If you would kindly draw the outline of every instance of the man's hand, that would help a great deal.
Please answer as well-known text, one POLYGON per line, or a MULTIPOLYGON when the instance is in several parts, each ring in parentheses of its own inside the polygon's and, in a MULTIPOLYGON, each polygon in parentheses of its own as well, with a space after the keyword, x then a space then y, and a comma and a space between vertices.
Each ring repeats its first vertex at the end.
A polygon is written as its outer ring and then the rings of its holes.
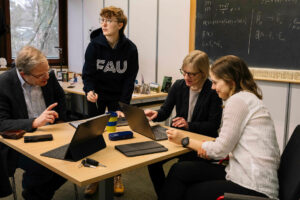
POLYGON ((58 114, 57 112, 52 110, 54 107, 58 105, 58 103, 54 103, 52 104, 37 118, 33 121, 32 126, 33 128, 37 128, 45 125, 48 123, 54 123, 55 119, 58 118, 58 114))
POLYGON ((158 112, 156 111, 150 110, 148 109, 144 111, 145 114, 148 119, 148 120, 152 120, 156 118, 158 114, 158 112))
POLYGON ((94 103, 96 102, 98 98, 98 94, 93 91, 89 91, 87 94, 87 100, 94 103))

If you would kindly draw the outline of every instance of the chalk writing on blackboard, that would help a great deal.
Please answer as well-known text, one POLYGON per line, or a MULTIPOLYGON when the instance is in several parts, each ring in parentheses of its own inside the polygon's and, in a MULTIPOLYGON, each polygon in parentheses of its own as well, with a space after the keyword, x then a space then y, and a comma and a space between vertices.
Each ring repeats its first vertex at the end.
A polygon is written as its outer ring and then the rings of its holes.
POLYGON ((195 43, 195 48, 207 52, 212 60, 224 55, 233 54, 241 57, 251 66, 267 68, 300 69, 300 1, 296 0, 242 0, 197 0, 196 24, 195 43))

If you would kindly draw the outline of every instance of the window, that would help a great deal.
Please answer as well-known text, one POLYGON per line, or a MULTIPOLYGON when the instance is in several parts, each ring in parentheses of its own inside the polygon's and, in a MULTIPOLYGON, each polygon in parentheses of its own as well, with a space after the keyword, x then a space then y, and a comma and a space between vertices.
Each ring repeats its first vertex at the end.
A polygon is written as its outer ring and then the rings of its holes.
POLYGON ((46 56, 51 64, 59 64, 61 63, 66 64, 67 56, 67 39, 66 16, 67 4, 65 0, 5 0, 7 5, 4 5, 6 16, 6 21, 10 26, 10 34, 7 34, 6 39, 6 54, 9 63, 13 61, 18 51, 25 45, 31 45, 41 50, 46 56))

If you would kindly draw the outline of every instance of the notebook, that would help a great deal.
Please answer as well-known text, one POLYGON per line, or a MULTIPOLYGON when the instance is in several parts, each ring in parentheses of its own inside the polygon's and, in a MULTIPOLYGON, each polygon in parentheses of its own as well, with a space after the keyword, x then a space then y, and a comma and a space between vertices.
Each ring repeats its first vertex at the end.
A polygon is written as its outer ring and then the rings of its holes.
POLYGON ((167 129, 159 125, 150 126, 149 122, 143 110, 137 107, 125 104, 121 102, 119 102, 120 107, 121 105, 122 111, 123 111, 128 122, 130 128, 134 131, 154 140, 163 140, 167 139, 166 129, 167 131, 167 129))
POLYGON ((160 144, 154 141, 145 141, 147 142, 129 143, 131 144, 117 145, 116 144, 115 149, 119 150, 119 151, 129 157, 137 156, 142 155, 154 153, 163 152, 168 150, 167 148, 160 144))
POLYGON ((64 160, 77 161, 104 148, 106 147, 106 145, 102 133, 103 133, 110 116, 109 114, 105 114, 93 118, 84 122, 79 124, 74 134, 70 143, 62 146, 41 154, 43 156, 64 160))

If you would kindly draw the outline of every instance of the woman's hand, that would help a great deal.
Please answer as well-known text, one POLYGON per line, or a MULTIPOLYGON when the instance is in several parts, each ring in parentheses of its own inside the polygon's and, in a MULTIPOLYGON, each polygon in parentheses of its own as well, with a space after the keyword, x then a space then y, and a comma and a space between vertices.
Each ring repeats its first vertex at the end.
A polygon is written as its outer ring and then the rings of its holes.
MULTIPOLYGON (((190 138, 189 143, 189 148, 193 149, 193 150, 197 151, 198 156, 205 159, 210 159, 207 155, 205 150, 202 147, 203 142, 205 142, 206 141, 201 141, 190 138)), ((181 142, 184 137, 186 137, 183 133, 177 130, 171 129, 166 131, 169 141, 170 141, 179 145, 181 145, 181 142)))
POLYGON ((207 156, 206 151, 202 148, 202 144, 206 141, 200 141, 198 142, 199 148, 197 149, 197 153, 199 157, 206 159, 211 159, 207 156))
POLYGON ((147 110, 144 110, 144 112, 146 116, 148 119, 148 120, 152 120, 156 118, 158 114, 158 113, 159 112, 148 109, 145 109, 147 110))
POLYGON ((185 137, 184 134, 176 130, 171 129, 166 131, 169 141, 170 141, 179 145, 181 145, 181 140, 185 137))
POLYGON ((187 131, 189 127, 188 126, 188 122, 182 117, 177 117, 172 120, 172 125, 173 127, 184 128, 185 128, 187 131))

